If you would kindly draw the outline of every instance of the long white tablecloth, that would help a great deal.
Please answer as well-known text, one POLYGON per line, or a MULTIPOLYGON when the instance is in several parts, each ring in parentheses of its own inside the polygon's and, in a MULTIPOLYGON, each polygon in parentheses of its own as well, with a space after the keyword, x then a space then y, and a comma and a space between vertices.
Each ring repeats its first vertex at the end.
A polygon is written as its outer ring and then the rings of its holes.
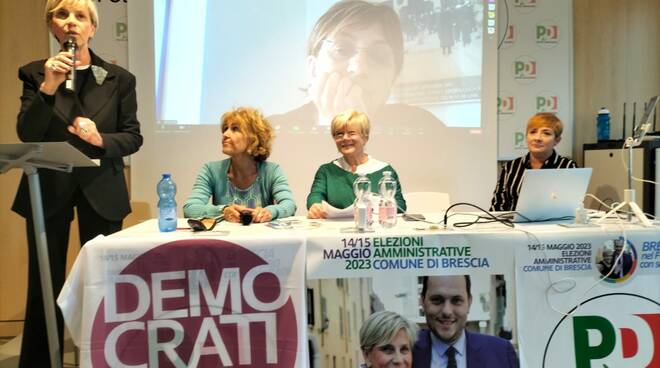
MULTIPOLYGON (((221 222, 212 232, 195 233, 182 229, 172 233, 159 233, 154 219, 109 236, 95 239, 84 246, 57 301, 81 353, 81 366, 160 366, 166 361, 173 366, 224 366, 244 364, 255 366, 301 367, 308 366, 307 318, 312 318, 310 332, 326 339, 341 339, 345 344, 324 343, 320 348, 324 355, 342 355, 355 367, 360 359, 356 333, 367 311, 377 306, 398 312, 422 324, 418 303, 419 275, 470 274, 476 286, 469 320, 496 322, 492 308, 504 311, 496 325, 512 328, 514 343, 518 341, 522 366, 532 367, 605 362, 622 364, 651 362, 654 346, 641 343, 631 351, 630 338, 657 337, 657 317, 636 319, 636 314, 658 315, 660 261, 660 230, 615 224, 600 227, 569 228, 554 224, 517 225, 515 230, 499 224, 479 225, 466 230, 445 229, 438 225, 402 222, 390 230, 377 227, 373 233, 351 233, 351 221, 314 221, 299 218, 290 229, 275 229, 260 223, 246 226, 221 222), (604 249, 623 238, 635 261, 633 269, 599 282, 598 264, 604 249), (614 347, 601 346, 588 317, 596 315, 610 322, 614 332, 614 347), (367 297, 351 289, 336 297, 343 286, 328 287, 327 280, 368 280, 360 284, 367 297), (498 299, 505 307, 494 305, 495 280, 506 280, 508 294, 498 299), (572 316, 563 316, 581 303, 572 316), (585 322, 575 328, 571 320, 585 322), (627 329, 624 335, 615 334, 621 328, 627 329), (310 303, 310 289, 317 300, 310 303), (609 352, 601 357, 593 351, 609 352)), ((439 221, 439 214, 426 217, 439 221)))

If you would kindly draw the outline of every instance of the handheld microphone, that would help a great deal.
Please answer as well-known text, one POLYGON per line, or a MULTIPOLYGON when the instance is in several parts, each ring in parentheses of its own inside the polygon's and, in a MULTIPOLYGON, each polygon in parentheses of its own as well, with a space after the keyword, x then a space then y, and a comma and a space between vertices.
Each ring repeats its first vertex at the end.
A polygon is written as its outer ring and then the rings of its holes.
POLYGON ((75 77, 76 71, 75 67, 76 59, 76 53, 77 45, 74 36, 68 36, 64 43, 64 47, 66 51, 72 54, 73 67, 71 71, 67 74, 67 78, 65 84, 66 88, 71 91, 75 91, 75 77))

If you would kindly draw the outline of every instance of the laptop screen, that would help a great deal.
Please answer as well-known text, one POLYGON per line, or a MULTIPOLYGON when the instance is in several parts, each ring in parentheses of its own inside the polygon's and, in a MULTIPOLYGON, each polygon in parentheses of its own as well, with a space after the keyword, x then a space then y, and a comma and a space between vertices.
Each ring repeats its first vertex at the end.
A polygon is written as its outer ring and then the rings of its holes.
POLYGON ((532 221, 565 220, 574 218, 575 210, 584 199, 592 172, 592 168, 570 168, 568 169, 547 169, 525 170, 518 201, 515 210, 517 214, 513 221, 520 222, 532 221))

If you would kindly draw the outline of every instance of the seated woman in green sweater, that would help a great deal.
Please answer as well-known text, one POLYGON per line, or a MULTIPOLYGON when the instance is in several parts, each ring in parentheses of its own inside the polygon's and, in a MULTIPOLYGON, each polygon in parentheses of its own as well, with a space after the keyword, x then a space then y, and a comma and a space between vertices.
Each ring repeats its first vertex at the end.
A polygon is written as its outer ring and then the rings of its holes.
POLYGON ((275 219, 291 216, 295 213, 296 207, 288 182, 279 165, 265 161, 270 154, 271 144, 274 134, 270 125, 260 112, 251 108, 238 108, 223 114, 221 127, 222 135, 222 152, 230 157, 224 160, 207 163, 202 167, 191 192, 183 207, 185 217, 213 217, 223 214, 226 221, 239 222, 241 212, 248 211, 252 213, 253 222, 265 222, 275 219))
POLYGON ((317 170, 310 192, 307 198, 308 217, 313 219, 326 218, 327 214, 323 209, 321 202, 325 201, 337 208, 345 208, 351 205, 355 200, 352 184, 359 174, 365 174, 371 182, 372 192, 378 192, 378 182, 386 171, 392 172, 392 176, 397 182, 397 191, 395 197, 399 212, 405 212, 406 204, 401 192, 401 187, 396 172, 389 164, 376 160, 365 153, 364 148, 369 138, 370 124, 366 114, 352 110, 348 110, 334 117, 331 124, 331 133, 341 157, 323 165, 317 170))

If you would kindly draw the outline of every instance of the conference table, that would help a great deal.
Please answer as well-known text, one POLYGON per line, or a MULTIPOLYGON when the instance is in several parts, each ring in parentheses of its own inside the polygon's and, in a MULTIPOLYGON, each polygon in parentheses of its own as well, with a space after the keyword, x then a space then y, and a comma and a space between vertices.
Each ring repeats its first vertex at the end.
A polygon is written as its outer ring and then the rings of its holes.
POLYGON ((355 232, 350 220, 309 220, 298 216, 268 224, 243 225, 221 222, 212 231, 192 232, 181 218, 176 232, 160 233, 155 218, 108 236, 95 238, 83 247, 57 300, 79 352, 82 367, 220 366, 317 367, 339 366, 353 367, 362 362, 358 338, 360 325, 372 311, 383 309, 394 311, 424 327, 425 321, 419 305, 420 276, 468 275, 473 279, 468 329, 506 337, 517 347, 522 367, 553 367, 564 364, 606 363, 611 366, 653 366, 656 361, 654 348, 660 340, 660 276, 660 227, 647 228, 617 220, 602 225, 538 224, 517 224, 512 228, 499 223, 479 224, 459 229, 455 224, 476 219, 476 214, 454 214, 445 228, 442 214, 426 214, 427 222, 398 221, 394 228, 382 228, 376 223, 372 232, 355 232))

